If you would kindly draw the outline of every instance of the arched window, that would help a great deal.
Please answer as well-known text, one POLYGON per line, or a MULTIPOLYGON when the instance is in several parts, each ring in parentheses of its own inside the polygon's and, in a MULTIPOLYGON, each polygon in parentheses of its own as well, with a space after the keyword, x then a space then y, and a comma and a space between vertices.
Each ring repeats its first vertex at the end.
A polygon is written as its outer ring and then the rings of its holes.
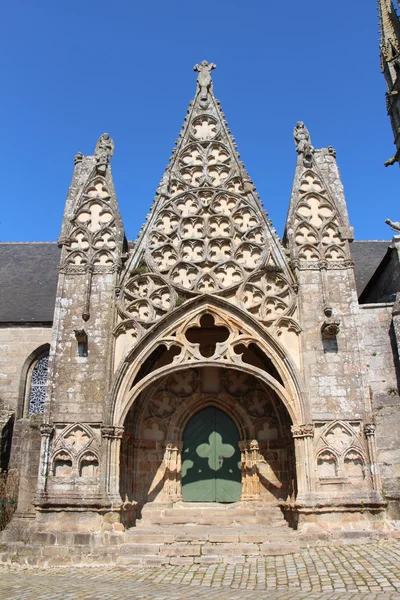
POLYGON ((44 405, 48 374, 48 367, 49 353, 47 352, 38 357, 36 361, 32 363, 30 371, 30 377, 28 377, 27 394, 27 399, 26 403, 28 415, 29 417, 35 414, 42 414, 44 411, 44 405))

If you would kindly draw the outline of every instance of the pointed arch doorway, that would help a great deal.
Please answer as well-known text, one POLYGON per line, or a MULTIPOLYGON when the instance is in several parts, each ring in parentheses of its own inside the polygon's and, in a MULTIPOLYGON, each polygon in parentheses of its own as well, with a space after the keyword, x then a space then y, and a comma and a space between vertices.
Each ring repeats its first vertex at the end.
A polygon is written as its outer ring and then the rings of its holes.
POLYGON ((223 411, 212 405, 202 409, 190 418, 183 433, 182 474, 182 497, 185 502, 207 502, 230 503, 240 501, 242 487, 241 478, 241 453, 239 447, 239 432, 233 420, 223 411))

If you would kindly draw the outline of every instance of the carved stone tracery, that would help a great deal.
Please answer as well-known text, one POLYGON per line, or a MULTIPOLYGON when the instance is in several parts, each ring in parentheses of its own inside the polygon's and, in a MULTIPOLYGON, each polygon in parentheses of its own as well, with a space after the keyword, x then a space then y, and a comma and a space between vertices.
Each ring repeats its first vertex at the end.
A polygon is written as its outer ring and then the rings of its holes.
POLYGON ((73 425, 69 425, 64 428, 58 428, 51 447, 50 459, 51 471, 54 481, 62 480, 81 477, 98 479, 100 471, 100 447, 98 437, 91 427, 85 424, 78 423, 73 425))
MULTIPOLYGON (((296 301, 295 283, 271 224, 267 219, 252 183, 236 151, 236 146, 228 128, 218 101, 214 99, 210 73, 215 66, 204 61, 194 68, 199 73, 197 94, 190 108, 171 160, 162 178, 153 207, 121 279, 121 293, 118 305, 120 322, 131 320, 145 329, 138 328, 139 335, 186 300, 202 294, 219 295, 251 314, 269 327, 275 323, 277 331, 282 327, 286 333, 288 322, 278 321, 283 317, 295 321, 296 301), (149 290, 148 297, 144 297, 140 288, 149 290)), ((124 332, 120 329, 116 329, 116 336, 124 332)))
POLYGON ((335 478, 344 482, 350 481, 354 484, 370 487, 372 485, 371 481, 367 476, 367 462, 368 450, 363 439, 361 424, 360 422, 335 421, 332 423, 318 424, 315 442, 317 470, 320 479, 323 483, 333 477, 332 483, 335 483, 335 478))

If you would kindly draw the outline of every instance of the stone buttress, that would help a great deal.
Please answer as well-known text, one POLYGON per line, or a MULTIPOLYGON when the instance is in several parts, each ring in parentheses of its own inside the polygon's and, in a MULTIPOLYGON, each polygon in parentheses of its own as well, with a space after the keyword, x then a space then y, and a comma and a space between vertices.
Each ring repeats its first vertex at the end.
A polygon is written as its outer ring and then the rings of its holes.
POLYGON ((298 157, 284 240, 290 253, 290 259, 299 287, 299 319, 302 329, 301 370, 309 401, 314 434, 311 458, 315 474, 314 487, 315 496, 322 508, 314 511, 304 508, 305 513, 325 513, 316 517, 322 521, 327 519, 326 513, 346 512, 346 506, 357 512, 359 505, 370 506, 373 514, 380 515, 383 508, 379 475, 376 466, 376 452, 372 411, 366 378, 361 333, 358 326, 358 304, 350 246, 354 234, 349 222, 345 200, 333 148, 313 149, 305 123, 299 122, 293 131, 298 157))
POLYGON ((112 353, 113 339, 111 335, 115 318, 115 292, 126 244, 112 179, 110 161, 115 146, 107 133, 100 137, 93 156, 76 155, 74 174, 67 200, 59 243, 62 248, 49 367, 49 380, 44 419, 41 429, 42 438, 41 461, 36 503, 40 515, 58 508, 79 512, 82 519, 85 511, 106 509, 111 504, 106 492, 102 436, 106 398, 112 372, 112 353))

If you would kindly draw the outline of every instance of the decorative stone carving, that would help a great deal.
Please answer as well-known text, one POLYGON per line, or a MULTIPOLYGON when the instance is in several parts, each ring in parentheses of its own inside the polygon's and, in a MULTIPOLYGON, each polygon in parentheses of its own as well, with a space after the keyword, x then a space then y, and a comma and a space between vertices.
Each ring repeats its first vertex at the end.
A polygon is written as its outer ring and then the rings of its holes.
POLYGON ((258 473, 259 445, 257 440, 244 440, 239 443, 242 459, 241 458, 242 472, 242 492, 241 499, 242 501, 251 500, 258 500, 260 497, 260 483, 258 473))
POLYGON ((311 437, 311 439, 314 435, 314 425, 312 424, 305 424, 301 425, 292 425, 291 428, 293 438, 300 438, 311 437))
POLYGON ((314 149, 311 143, 309 132, 307 128, 303 122, 299 121, 295 126, 293 134, 297 153, 306 155, 313 153, 314 149))
MULTIPOLYGON (((156 230, 150 237, 146 260, 151 267, 175 287, 199 293, 219 292, 237 286, 245 279, 247 275, 265 262, 266 254, 266 231, 261 216, 240 197, 232 193, 215 193, 211 191, 195 196, 191 194, 176 197, 164 205, 164 209, 155 221, 156 230)), ((214 185, 210 179, 207 185, 214 185)))
POLYGON ((118 311, 122 319, 132 319, 136 322, 146 325, 154 323, 172 309, 175 303, 176 298, 176 294, 163 278, 150 273, 138 274, 134 274, 127 280, 121 292, 117 305, 118 311))
POLYGON ((92 429, 87 424, 79 424, 70 425, 59 431, 54 440, 51 449, 51 456, 52 474, 55 479, 62 478, 89 478, 99 478, 99 443, 97 437, 92 429))
POLYGON ((84 157, 84 155, 80 152, 78 152, 74 157, 74 165, 81 163, 84 157))
POLYGON ((326 307, 324 312, 326 317, 321 326, 321 332, 323 337, 327 339, 331 339, 336 337, 340 330, 340 321, 332 317, 332 309, 327 307, 326 307))
POLYGON ((82 311, 82 317, 86 322, 90 317, 90 301, 93 275, 101 273, 119 271, 122 265, 121 254, 123 239, 123 231, 120 219, 115 195, 110 192, 110 178, 106 171, 107 164, 112 154, 113 142, 108 138, 108 134, 104 134, 100 139, 96 148, 95 156, 97 165, 93 177, 90 177, 77 201, 69 226, 65 228, 60 243, 64 246, 60 266, 60 273, 86 275, 85 283, 84 304, 82 311))
POLYGON ((374 436, 375 434, 375 425, 370 423, 364 425, 364 434, 367 436, 374 436))
POLYGON ((190 108, 169 164, 159 186, 153 212, 145 225, 120 283, 122 300, 119 305, 121 319, 131 318, 147 329, 168 312, 194 295, 217 294, 248 311, 269 326, 283 315, 295 318, 295 281, 279 247, 279 242, 255 192, 255 188, 236 151, 236 147, 218 103, 213 96, 210 72, 215 66, 204 61, 194 67, 198 72, 198 86, 196 96, 190 108), (127 309, 125 295, 131 299, 131 278, 142 265, 146 265, 147 277, 152 277, 167 287, 171 301, 159 311, 152 306, 150 298, 138 300, 127 309), (249 300, 250 291, 254 292, 258 298, 249 300), (258 300, 259 291, 264 298, 258 300))
POLYGON ((317 458, 318 474, 320 478, 331 477, 337 477, 338 473, 338 468, 337 459, 333 453, 329 451, 325 450, 319 454, 317 458))
POLYGON ((356 485, 371 485, 372 481, 366 478, 367 474, 366 463, 367 449, 361 435, 361 426, 360 422, 352 422, 336 421, 318 426, 315 442, 316 450, 316 460, 318 469, 318 473, 321 481, 332 478, 344 481, 350 480, 356 485))
POLYGON ((214 63, 209 63, 204 60, 200 64, 196 64, 193 69, 198 72, 198 76, 197 81, 200 94, 200 101, 205 109, 207 106, 207 100, 208 92, 210 88, 212 83, 211 76, 211 71, 217 67, 214 63))
POLYGON ((334 159, 335 155, 333 148, 315 151, 311 143, 307 129, 301 121, 295 126, 294 134, 296 149, 302 162, 298 162, 296 181, 289 213, 287 235, 290 239, 292 250, 292 258, 299 261, 303 268, 313 268, 312 263, 317 263, 322 260, 327 262, 327 268, 344 268, 344 262, 351 257, 346 239, 352 239, 352 233, 347 222, 347 216, 343 214, 335 199, 335 185, 331 186, 327 185, 325 177, 327 168, 334 159))
POLYGON ((256 316, 261 320, 270 323, 274 321, 279 317, 293 315, 296 308, 296 298, 291 284, 286 277, 282 274, 272 271, 264 273, 260 272, 250 276, 237 292, 237 298, 247 311, 256 316))
POLYGON ((400 232, 400 222, 394 222, 389 219, 387 219, 386 218, 385 223, 389 225, 392 230, 398 233, 400 232))
POLYGON ((99 174, 104 175, 110 160, 114 152, 114 141, 110 138, 108 133, 103 133, 100 137, 97 143, 95 151, 96 169, 99 174))

